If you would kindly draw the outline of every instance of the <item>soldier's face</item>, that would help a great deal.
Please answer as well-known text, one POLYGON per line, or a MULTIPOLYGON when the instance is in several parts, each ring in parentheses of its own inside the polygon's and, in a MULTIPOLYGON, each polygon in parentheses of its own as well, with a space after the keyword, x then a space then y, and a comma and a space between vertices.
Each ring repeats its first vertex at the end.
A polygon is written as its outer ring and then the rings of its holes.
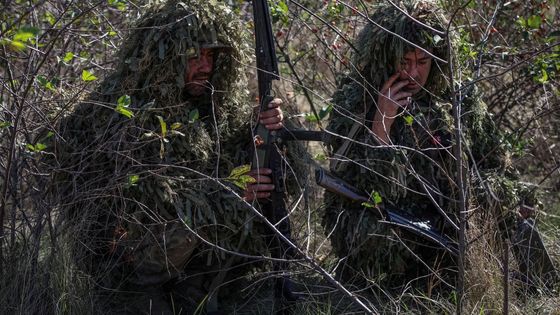
POLYGON ((188 66, 185 73, 185 88, 188 93, 193 96, 199 96, 205 93, 205 91, 212 87, 208 81, 212 75, 215 49, 201 48, 199 56, 188 59, 188 66))
POLYGON ((405 54, 401 62, 396 65, 397 70, 400 74, 399 79, 403 81, 408 81, 408 84, 402 89, 414 95, 421 91, 428 79, 432 62, 432 58, 430 55, 415 47, 415 50, 405 54))

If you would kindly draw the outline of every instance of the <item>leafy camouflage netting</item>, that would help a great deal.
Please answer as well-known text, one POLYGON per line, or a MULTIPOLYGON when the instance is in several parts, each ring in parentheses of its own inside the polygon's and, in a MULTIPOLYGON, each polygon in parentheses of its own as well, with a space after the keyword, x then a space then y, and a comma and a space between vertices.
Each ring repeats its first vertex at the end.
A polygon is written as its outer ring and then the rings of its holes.
MULTIPOLYGON (((241 34, 238 20, 228 8, 213 1, 188 0, 153 5, 132 31, 119 54, 120 65, 91 96, 60 122, 52 154, 48 163, 55 167, 54 179, 56 190, 52 194, 63 211, 75 240, 76 255, 82 266, 100 277, 110 273, 111 282, 119 280, 117 275, 127 276, 130 270, 142 268, 142 279, 128 278, 128 282, 149 285, 175 277, 193 250, 202 252, 203 262, 216 265, 225 257, 222 251, 201 245, 200 241, 184 227, 184 223, 210 242, 228 249, 254 255, 266 254, 263 225, 239 199, 216 182, 227 177, 234 167, 250 162, 248 152, 250 148, 251 108, 244 73, 249 57, 249 41, 241 34), (198 55, 200 47, 214 47, 220 53, 215 59, 211 94, 196 98, 187 96, 183 88, 188 58, 198 55)), ((301 152, 292 149, 291 156, 301 156, 301 152)))
MULTIPOLYGON (((395 119, 390 136, 394 146, 379 147, 370 130, 377 100, 377 91, 395 71, 395 66, 407 52, 415 50, 413 46, 370 22, 358 36, 356 44, 358 51, 355 56, 355 70, 343 78, 333 98, 336 105, 328 130, 346 136, 355 124, 363 124, 354 137, 357 142, 351 144, 346 152, 340 150, 346 140, 339 138, 332 142, 333 160, 343 160, 334 170, 337 175, 350 182, 365 193, 378 194, 384 204, 397 207, 419 218, 436 222, 438 228, 454 238, 455 234, 436 209, 440 207, 451 218, 456 221, 458 195, 455 159, 453 155, 454 131, 449 79, 449 64, 435 59, 425 89, 413 97, 412 106, 395 119)), ((455 269, 453 259, 431 246, 422 246, 426 241, 406 232, 393 230, 378 221, 378 211, 328 193, 326 197, 325 227, 339 258, 345 258, 346 267, 354 269, 353 274, 360 273, 371 279, 399 286, 415 278, 431 274, 419 258, 433 270, 455 269), (411 240, 404 244, 400 238, 411 240)), ((500 215, 503 209, 510 209, 515 202, 515 177, 508 161, 507 153, 500 144, 500 137, 484 105, 473 92, 462 104, 464 136, 466 151, 464 158, 470 161, 471 171, 470 181, 474 198, 471 207, 500 215)), ((408 41, 426 49, 436 56, 447 61, 450 48, 456 47, 456 37, 452 33, 450 46, 446 37, 416 23, 388 2, 378 6, 371 20, 408 41)), ((445 31, 448 22, 431 1, 401 1, 400 6, 408 14, 440 31, 445 31)))

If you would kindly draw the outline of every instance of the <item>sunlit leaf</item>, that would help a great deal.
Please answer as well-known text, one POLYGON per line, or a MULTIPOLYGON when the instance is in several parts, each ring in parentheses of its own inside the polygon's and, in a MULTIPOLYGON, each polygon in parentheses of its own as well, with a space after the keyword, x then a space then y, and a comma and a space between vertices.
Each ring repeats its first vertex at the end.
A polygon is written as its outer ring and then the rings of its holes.
POLYGON ((530 28, 535 29, 541 28, 540 27, 542 23, 542 19, 540 16, 536 15, 531 15, 527 20, 527 24, 530 28))
POLYGON ((370 199, 373 200, 374 204, 377 205, 381 203, 382 202, 382 198, 378 191, 372 191, 372 193, 370 195, 370 199))
POLYGON ((317 161, 326 161, 327 159, 326 155, 321 153, 320 153, 316 155, 315 154, 314 159, 317 161))
POLYGON ((251 184, 256 182, 255 178, 247 174, 251 169, 251 165, 240 165, 242 166, 235 167, 230 173, 230 174, 225 180, 230 182, 234 184, 238 187, 242 189, 246 189, 248 184, 251 184))
POLYGON ((156 118, 157 116, 160 126, 161 130, 161 134, 164 139, 167 135, 167 124, 161 116, 157 115, 156 118))
POLYGON ((129 95, 125 94, 118 98, 117 103, 118 106, 127 107, 131 104, 131 99, 129 95))
POLYGON ((127 118, 131 118, 134 117, 134 113, 130 110, 124 107, 121 107, 117 106, 114 110, 121 114, 127 117, 127 118))
POLYGON ((176 122, 172 124, 170 128, 173 130, 174 130, 178 129, 182 127, 182 123, 178 122, 176 122))
POLYGON ((84 69, 81 76, 82 80, 86 82, 93 81, 97 79, 97 77, 87 70, 84 69))
POLYGON ((27 149, 34 152, 41 152, 47 148, 48 147, 44 144, 39 142, 34 145, 30 144, 26 144, 27 149))
POLYGON ((549 79, 547 71, 545 69, 541 69, 540 73, 540 77, 539 75, 534 76, 533 79, 534 81, 542 84, 548 81, 549 79))
POLYGON ((13 40, 15 41, 19 41, 24 42, 34 38, 39 32, 39 28, 29 26, 25 26, 18 30, 18 32, 14 35, 13 40))
POLYGON ((230 179, 231 182, 240 188, 244 190, 246 189, 248 184, 251 184, 256 182, 256 179, 251 176, 247 175, 242 175, 237 178, 233 180, 230 179))
POLYGON ((231 171, 229 176, 227 177, 230 178, 236 178, 247 173, 251 170, 251 166, 247 164, 245 165, 243 165, 236 167, 231 171))
POLYGON ((75 56, 73 52, 66 52, 66 53, 63 58, 63 61, 66 63, 68 63, 73 60, 74 56, 75 56))
POLYGON ((413 124, 414 118, 412 115, 407 115, 403 117, 405 121, 405 124, 410 126, 411 125, 413 124))
POLYGON ((289 10, 287 5, 284 1, 280 1, 278 4, 278 7, 282 13, 287 15, 288 14, 288 10, 289 10))
POLYGON ((131 99, 130 96, 125 94, 118 98, 117 103, 115 110, 116 111, 121 114, 127 117, 127 118, 131 118, 134 117, 134 113, 130 110, 128 108, 131 103, 131 99))
POLYGON ((10 44, 11 48, 17 51, 21 51, 25 50, 26 46, 24 43, 19 41, 13 40, 14 41, 9 41, 9 46, 10 44))
POLYGON ((139 175, 133 174, 134 175, 129 175, 127 179, 127 184, 124 186, 127 188, 134 187, 132 186, 137 186, 137 184, 139 180, 139 175))

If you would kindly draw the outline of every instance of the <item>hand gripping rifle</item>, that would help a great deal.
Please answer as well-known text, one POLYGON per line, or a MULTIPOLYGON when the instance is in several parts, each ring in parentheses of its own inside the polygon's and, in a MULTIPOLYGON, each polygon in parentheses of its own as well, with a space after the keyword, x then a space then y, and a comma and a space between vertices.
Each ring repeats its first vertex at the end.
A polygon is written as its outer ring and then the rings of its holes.
MULTIPOLYGON (((253 132, 254 151, 252 168, 268 168, 272 170, 272 180, 275 188, 270 199, 260 202, 261 209, 268 220, 285 236, 289 239, 291 234, 285 201, 284 175, 282 169, 283 159, 280 152, 282 142, 278 140, 278 132, 268 130, 258 122, 253 132)), ((267 110, 269 102, 273 99, 271 95, 272 81, 278 79, 278 68, 268 4, 266 0, 253 0, 253 11, 255 35, 255 46, 260 107, 260 112, 267 110)), ((285 277, 281 277, 275 282, 275 299, 285 298, 290 301, 299 299, 291 290, 291 281, 285 277)), ((271 243, 273 247, 271 254, 276 258, 293 258, 294 250, 282 241, 271 231, 271 243)), ((286 269, 287 263, 274 263, 273 271, 280 272, 286 269)))

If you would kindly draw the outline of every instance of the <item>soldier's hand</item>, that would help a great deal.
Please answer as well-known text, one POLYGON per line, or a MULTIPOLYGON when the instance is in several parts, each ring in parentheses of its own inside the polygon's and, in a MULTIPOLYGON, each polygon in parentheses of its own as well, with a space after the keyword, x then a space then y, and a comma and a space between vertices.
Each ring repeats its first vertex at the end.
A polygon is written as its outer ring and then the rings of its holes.
POLYGON ((268 110, 264 111, 259 114, 259 123, 263 124, 267 130, 280 130, 283 126, 283 113, 281 109, 281 106, 283 102, 280 98, 274 98, 268 105, 268 110))
POLYGON ((268 175, 272 174, 272 170, 267 168, 261 168, 252 170, 246 174, 253 177, 256 181, 255 183, 247 185, 247 187, 244 192, 244 199, 249 202, 257 199, 270 197, 271 192, 274 188, 271 177, 268 175))
POLYGON ((375 114, 372 126, 372 130, 383 143, 389 143, 389 136, 391 127, 399 111, 399 109, 407 107, 411 100, 412 93, 401 90, 410 82, 406 81, 396 81, 400 76, 400 72, 397 72, 390 77, 381 88, 377 101, 377 110, 375 114))
POLYGON ((390 77, 386 83, 382 87, 377 102, 377 108, 380 115, 390 119, 394 119, 400 108, 406 108, 410 101, 412 93, 402 90, 409 82, 405 80, 396 81, 400 77, 400 72, 397 72, 390 77))

